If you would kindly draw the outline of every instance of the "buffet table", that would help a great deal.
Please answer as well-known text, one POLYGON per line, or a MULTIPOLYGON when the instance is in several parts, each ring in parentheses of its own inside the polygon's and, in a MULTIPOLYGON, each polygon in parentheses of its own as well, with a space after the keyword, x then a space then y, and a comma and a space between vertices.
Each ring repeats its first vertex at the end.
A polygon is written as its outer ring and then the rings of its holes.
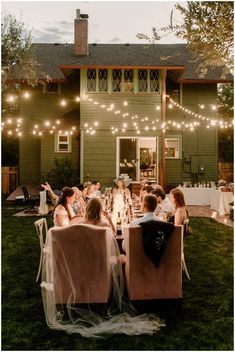
POLYGON ((201 188, 197 187, 193 188, 179 187, 182 192, 183 192, 185 200, 186 205, 211 205, 211 193, 212 189, 210 188, 201 188))
POLYGON ((211 208, 216 211, 220 215, 224 215, 229 213, 230 211, 230 207, 229 203, 230 203, 233 201, 234 197, 232 192, 223 192, 219 190, 213 189, 212 188, 211 203, 211 208))
POLYGON ((202 205, 200 206, 210 205, 211 209, 215 210, 218 214, 219 215, 224 215, 229 213, 230 211, 230 207, 229 203, 233 202, 234 197, 232 192, 223 192, 214 188, 199 188, 201 187, 189 188, 179 187, 179 189, 183 192, 185 199, 185 200, 186 205, 202 205))

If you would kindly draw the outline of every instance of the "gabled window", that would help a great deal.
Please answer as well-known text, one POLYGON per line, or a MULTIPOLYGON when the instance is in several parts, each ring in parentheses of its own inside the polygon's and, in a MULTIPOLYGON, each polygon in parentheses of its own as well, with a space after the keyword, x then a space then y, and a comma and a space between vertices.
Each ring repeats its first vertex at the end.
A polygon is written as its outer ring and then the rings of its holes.
POLYGON ((72 151, 71 140, 71 136, 66 134, 56 134, 55 137, 55 152, 59 152, 68 153, 72 151))

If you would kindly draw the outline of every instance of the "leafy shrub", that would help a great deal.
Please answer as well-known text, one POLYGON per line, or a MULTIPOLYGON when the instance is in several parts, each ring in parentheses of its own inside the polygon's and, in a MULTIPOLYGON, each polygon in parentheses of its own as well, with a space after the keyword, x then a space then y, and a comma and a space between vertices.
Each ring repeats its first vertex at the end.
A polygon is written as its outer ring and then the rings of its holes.
POLYGON ((46 181, 50 184, 52 188, 56 188, 61 189, 66 186, 72 187, 79 183, 80 183, 79 174, 78 176, 78 171, 72 167, 71 159, 70 161, 66 156, 65 158, 59 159, 55 158, 54 163, 55 167, 50 170, 46 175, 44 175, 42 182, 46 181))

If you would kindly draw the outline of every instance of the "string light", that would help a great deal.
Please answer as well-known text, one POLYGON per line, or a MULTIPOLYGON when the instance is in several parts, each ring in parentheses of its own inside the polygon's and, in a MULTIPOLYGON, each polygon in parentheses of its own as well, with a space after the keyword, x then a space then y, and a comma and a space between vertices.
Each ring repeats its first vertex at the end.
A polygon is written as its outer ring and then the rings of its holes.
MULTIPOLYGON (((141 126, 138 126, 136 122, 131 125, 138 135, 141 131, 149 131, 150 129, 153 131, 162 130, 163 133, 170 129, 194 131, 200 125, 200 121, 194 121, 187 123, 185 120, 179 121, 179 119, 175 120, 167 120, 163 123, 157 119, 148 116, 140 117, 137 115, 133 115, 128 119, 133 120, 137 119, 141 126), (148 120, 151 125, 151 127, 144 125, 148 120)), ((168 108, 172 109, 175 107, 190 116, 190 120, 193 117, 206 123, 205 128, 209 129, 209 128, 218 126, 221 129, 233 128, 233 121, 229 122, 213 117, 210 118, 202 115, 187 108, 174 101, 170 96, 166 96, 169 100, 168 108)), ((79 103, 83 99, 103 109, 106 108, 107 111, 112 113, 115 115, 120 115, 124 118, 129 117, 129 112, 124 112, 116 108, 114 111, 115 104, 111 102, 108 107, 106 104, 100 104, 99 101, 93 99, 85 94, 81 95, 81 98, 77 95, 74 100, 79 103)), ((21 126, 22 118, 15 119, 9 118, 5 122, 6 124, 2 123, 2 128, 6 129, 7 125, 5 124, 11 125, 15 134, 16 131, 19 136, 22 136, 21 126), (17 130, 14 126, 14 123, 17 127, 17 130)), ((88 133, 92 135, 96 133, 96 129, 99 125, 99 121, 95 121, 92 128, 87 128, 88 124, 84 124, 84 128, 88 129, 88 133)), ((56 126, 51 126, 51 122, 47 120, 43 123, 45 127, 51 127, 47 131, 52 134, 56 131, 56 126)), ((35 124, 32 133, 42 136, 42 131, 47 129, 40 128, 38 124, 35 124)), ((18 96, 9 95, 6 100, 13 103, 18 96)), ((76 127, 72 126, 69 131, 65 131, 62 133, 72 134, 76 131, 76 127)), ((61 106, 66 106, 68 101, 63 98, 60 102, 61 106)), ((128 125, 128 123, 124 123, 121 132, 125 133, 128 125)), ((211 110, 215 112, 217 110, 217 106, 213 104, 210 104, 211 110)), ((28 99, 30 96, 30 92, 24 92, 22 96, 28 99)), ((111 130, 113 134, 118 133, 118 128, 113 127, 111 130)), ((155 105, 155 110, 159 112, 161 108, 160 104, 155 105)), ((199 109, 201 110, 205 109, 205 104, 199 104, 199 109)), ((56 120, 55 124, 58 126, 61 124, 60 120, 56 120)), ((122 106, 127 106, 129 102, 124 101, 122 106)), ((13 133, 12 130, 9 130, 9 135, 13 133)))

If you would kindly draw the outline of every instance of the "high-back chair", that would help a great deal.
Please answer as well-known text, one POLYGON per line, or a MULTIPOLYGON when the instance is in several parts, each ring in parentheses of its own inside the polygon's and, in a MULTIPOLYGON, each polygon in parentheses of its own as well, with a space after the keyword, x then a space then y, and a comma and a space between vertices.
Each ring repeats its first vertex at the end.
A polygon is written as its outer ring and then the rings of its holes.
POLYGON ((142 240, 142 230, 141 226, 129 227, 129 234, 126 234, 125 244, 126 250, 126 256, 125 275, 128 294, 130 300, 166 299, 175 299, 182 298, 182 270, 181 259, 183 239, 183 226, 175 226, 174 230, 171 234, 158 268, 154 266, 151 260, 145 255, 142 240))
POLYGON ((91 225, 77 224, 62 228, 51 229, 52 267, 53 272, 54 304, 79 303, 106 303, 109 299, 111 284, 111 276, 108 264, 107 256, 106 235, 106 229, 104 228, 91 225))
POLYGON ((35 211, 34 207, 35 205, 39 205, 40 198, 38 197, 40 196, 34 195, 29 194, 29 192, 27 188, 28 187, 22 186, 21 189, 23 193, 24 197, 24 202, 29 204, 30 205, 30 209, 29 211, 33 212, 35 211))
POLYGON ((45 244, 45 242, 46 234, 48 230, 47 222, 46 218, 42 218, 34 222, 34 224, 36 228, 37 234, 39 238, 40 248, 40 259, 38 272, 36 280, 36 282, 38 281, 40 274, 42 265, 43 251, 45 244))

